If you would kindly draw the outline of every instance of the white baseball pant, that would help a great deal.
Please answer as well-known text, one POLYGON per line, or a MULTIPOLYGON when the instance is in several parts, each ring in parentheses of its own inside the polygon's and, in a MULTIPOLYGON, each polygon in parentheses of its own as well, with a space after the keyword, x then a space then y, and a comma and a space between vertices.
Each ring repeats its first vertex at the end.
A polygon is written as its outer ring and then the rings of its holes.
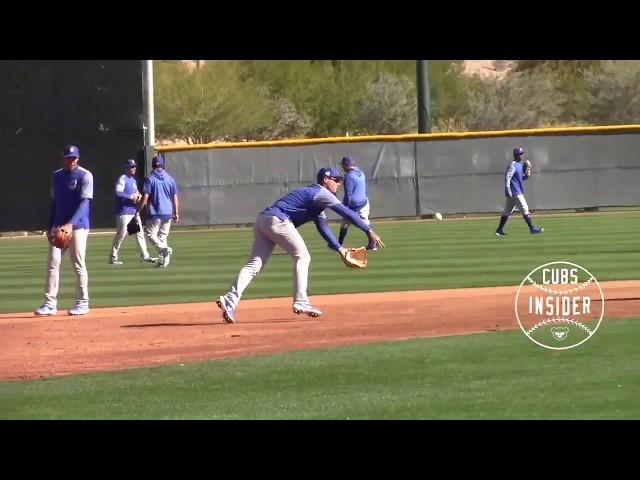
MULTIPOLYGON (((68 249, 70 254, 71 262, 77 277, 76 298, 76 305, 89 307, 88 276, 85 260, 86 251, 89 229, 73 229, 72 236, 68 249)), ((49 245, 48 258, 48 266, 45 285, 45 304, 52 308, 57 308, 57 296, 59 288, 59 280, 61 263, 64 253, 62 249, 49 245)))
MULTIPOLYGON (((367 203, 360 209, 355 211, 360 218, 368 225, 370 225, 369 215, 370 211, 370 205, 368 200, 367 203)), ((347 229, 351 223, 349 220, 343 218, 339 227, 347 229)))
POLYGON ((136 216, 140 230, 136 235, 137 242, 139 251, 143 258, 149 257, 149 255, 139 215, 132 215, 120 214, 116 216, 116 232, 113 240, 111 257, 118 258, 119 251, 124 240, 127 235, 127 226, 134 216, 136 216))
POLYGON ((146 229, 147 236, 152 244, 156 247, 159 253, 163 254, 168 247, 167 239, 170 232, 171 223, 171 219, 148 219, 146 229))
POLYGON ((284 249, 293 259, 293 297, 294 303, 310 303, 307 294, 308 274, 311 257, 303 239, 291 221, 287 220, 283 221, 274 216, 265 214, 259 214, 253 228, 254 240, 251 254, 246 264, 240 271, 227 296, 236 306, 241 298, 243 293, 254 277, 267 263, 276 245, 284 249))
POLYGON ((517 207, 518 207, 522 215, 529 215, 529 211, 527 203, 523 194, 511 196, 506 198, 505 207, 503 213, 504 216, 509 216, 513 211, 517 207))

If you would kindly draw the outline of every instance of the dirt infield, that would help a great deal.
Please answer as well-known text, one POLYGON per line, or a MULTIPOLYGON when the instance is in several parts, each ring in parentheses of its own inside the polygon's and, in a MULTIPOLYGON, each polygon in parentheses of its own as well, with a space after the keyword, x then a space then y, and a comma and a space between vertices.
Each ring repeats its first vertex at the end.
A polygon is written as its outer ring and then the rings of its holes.
MULTIPOLYGON (((69 317, 64 310, 55 317, 36 317, 31 313, 0 314, 0 379, 20 379, 53 376, 84 372, 114 370, 171 363, 181 363, 208 359, 378 341, 472 333, 519 328, 513 314, 513 303, 517 287, 480 288, 316 296, 311 297, 314 303, 324 310, 324 315, 318 319, 292 314, 290 298, 243 300, 237 312, 238 323, 233 325, 222 324, 220 312, 214 302, 203 303, 93 309, 87 317, 69 317)), ((600 282, 606 298, 605 318, 640 316, 640 281, 600 282)))

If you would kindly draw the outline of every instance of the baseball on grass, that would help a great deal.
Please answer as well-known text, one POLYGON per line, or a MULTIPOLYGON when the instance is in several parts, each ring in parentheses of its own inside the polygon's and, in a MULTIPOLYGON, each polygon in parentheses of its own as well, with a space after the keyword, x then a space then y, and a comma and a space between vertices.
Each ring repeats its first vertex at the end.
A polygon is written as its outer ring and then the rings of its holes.
POLYGON ((438 220, 442 220, 443 217, 441 213, 437 212, 436 214, 435 212, 434 218, 438 220))

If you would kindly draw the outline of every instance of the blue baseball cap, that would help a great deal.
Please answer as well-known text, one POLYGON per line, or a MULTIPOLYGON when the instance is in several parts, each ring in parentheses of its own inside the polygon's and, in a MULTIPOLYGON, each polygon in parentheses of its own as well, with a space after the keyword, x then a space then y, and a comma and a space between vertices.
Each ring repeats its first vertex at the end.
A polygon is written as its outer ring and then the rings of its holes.
POLYGON ((127 159, 125 163, 128 167, 133 167, 137 166, 135 160, 131 159, 127 159))
POLYGON ((152 162, 152 168, 163 167, 164 167, 165 163, 165 162, 164 158, 161 155, 157 155, 153 157, 152 162))
POLYGON ((521 147, 516 147, 518 148, 514 148, 513 153, 514 156, 520 156, 524 154, 524 149, 521 147))
POLYGON ((80 155, 79 148, 76 146, 72 145, 68 145, 63 148, 63 156, 64 158, 71 157, 79 157, 80 155))
POLYGON ((341 161, 341 165, 344 167, 349 167, 353 165, 354 163, 353 159, 350 157, 343 157, 341 161))
POLYGON ((319 170, 317 176, 317 183, 322 184, 324 178, 337 178, 341 179, 342 175, 340 171, 335 167, 324 167, 319 170))

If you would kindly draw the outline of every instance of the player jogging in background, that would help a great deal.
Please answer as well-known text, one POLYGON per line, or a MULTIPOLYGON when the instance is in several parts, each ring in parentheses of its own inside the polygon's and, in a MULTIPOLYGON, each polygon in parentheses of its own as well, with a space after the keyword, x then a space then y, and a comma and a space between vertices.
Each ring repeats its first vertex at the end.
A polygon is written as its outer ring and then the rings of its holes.
MULTIPOLYGON (((341 161, 341 166, 345 173, 344 180, 344 189, 343 204, 347 207, 352 210, 362 219, 365 224, 370 225, 369 217, 370 207, 367 191, 366 178, 364 174, 355 164, 351 157, 343 157, 341 161)), ((343 218, 340 227, 338 242, 342 244, 348 232, 348 228, 351 223, 348 219, 343 218)), ((367 248, 370 250, 377 250, 376 244, 370 242, 367 248)))
POLYGON ((153 171, 144 179, 143 196, 137 210, 138 214, 148 203, 148 209, 146 233, 150 241, 156 248, 160 256, 156 266, 161 267, 168 267, 174 250, 168 245, 168 238, 170 231, 172 219, 177 222, 179 221, 179 211, 178 188, 174 178, 164 170, 166 160, 160 155, 155 155, 152 160, 153 171))
POLYGON ((523 166, 524 148, 518 147, 513 150, 513 159, 507 168, 505 175, 505 194, 506 198, 505 207, 498 227, 495 233, 496 236, 505 236, 504 227, 510 215, 516 207, 518 207, 532 234, 542 233, 545 229, 533 225, 526 200, 524 196, 524 187, 523 182, 528 179, 531 173, 531 166, 527 160, 523 166))
POLYGON ((317 173, 317 183, 299 188, 289 193, 258 214, 253 229, 254 239, 252 251, 246 264, 241 270, 225 295, 219 297, 216 302, 223 314, 223 318, 226 323, 234 323, 236 309, 245 289, 267 263, 276 245, 286 251, 294 260, 293 277, 293 313, 317 317, 322 314, 321 310, 310 303, 307 294, 308 273, 311 257, 304 241, 297 228, 310 221, 314 222, 319 233, 330 246, 344 258, 348 250, 337 241, 328 225, 324 209, 330 208, 343 217, 348 219, 357 227, 366 233, 371 244, 384 248, 383 240, 352 211, 344 206, 335 196, 342 177, 337 167, 324 167, 317 173))

